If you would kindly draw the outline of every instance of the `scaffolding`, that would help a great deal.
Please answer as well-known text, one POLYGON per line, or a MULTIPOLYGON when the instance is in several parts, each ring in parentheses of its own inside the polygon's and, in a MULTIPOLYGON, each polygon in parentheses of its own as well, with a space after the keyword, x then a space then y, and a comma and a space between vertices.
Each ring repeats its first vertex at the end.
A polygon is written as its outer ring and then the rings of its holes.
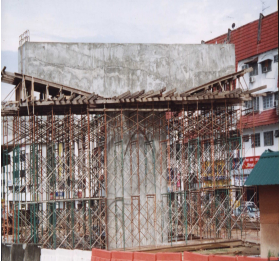
POLYGON ((242 99, 251 99, 251 93, 263 87, 248 91, 238 89, 232 90, 233 81, 248 71, 242 71, 193 89, 178 96, 175 89, 164 93, 166 89, 147 92, 142 91, 131 94, 127 92, 118 97, 104 98, 95 94, 82 93, 70 87, 45 82, 25 75, 7 73, 2 69, 2 80, 19 86, 16 95, 19 99, 10 107, 9 103, 5 104, 2 114, 3 151, 2 182, 2 236, 4 242, 27 243, 39 244, 44 248, 89 249, 93 248, 114 249, 127 249, 173 245, 190 241, 245 239, 248 232, 259 234, 259 217, 253 220, 246 215, 246 203, 258 204, 255 190, 248 199, 244 181, 242 166, 245 155, 242 131, 242 99), (34 90, 40 92, 40 100, 29 100, 34 94, 34 90), (237 176, 240 183, 232 182, 237 176), (51 92, 53 97, 49 98, 51 92))
MULTIPOLYGON (((240 109, 226 105, 217 107, 213 105, 190 111, 186 105, 179 111, 160 112, 156 111, 142 112, 140 108, 133 111, 104 112, 100 114, 91 114, 84 112, 79 115, 68 112, 63 115, 57 115, 52 111, 46 116, 26 116, 2 117, 3 135, 6 129, 12 130, 12 147, 10 164, 5 163, 4 172, 7 180, 9 168, 13 178, 12 188, 4 187, 4 199, 8 200, 12 193, 12 241, 19 243, 37 243, 46 248, 90 249, 96 247, 111 249, 125 249, 146 246, 156 246, 197 239, 224 239, 243 238, 246 221, 246 215, 234 215, 235 208, 242 205, 245 192, 243 186, 232 186, 232 176, 242 175, 242 135, 237 125, 241 115, 240 109)), ((5 210, 5 221, 2 226, 4 240, 8 238, 7 210, 5 210)), ((4 160, 8 155, 7 150, 4 150, 4 160)), ((255 196, 247 200, 255 201, 255 196)), ((257 222, 252 222, 258 228, 257 222)))

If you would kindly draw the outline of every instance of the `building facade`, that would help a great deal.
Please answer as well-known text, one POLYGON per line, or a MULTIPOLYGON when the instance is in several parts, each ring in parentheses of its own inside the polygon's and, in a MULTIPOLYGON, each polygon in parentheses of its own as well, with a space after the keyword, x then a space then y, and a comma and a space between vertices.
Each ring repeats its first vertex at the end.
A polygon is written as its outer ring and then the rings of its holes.
POLYGON ((279 128, 278 103, 279 99, 278 58, 278 11, 266 16, 260 14, 259 19, 251 22, 233 30, 229 29, 227 34, 222 35, 206 42, 208 44, 223 44, 221 43, 235 44, 236 60, 236 71, 251 67, 254 69, 250 74, 244 75, 243 79, 236 81, 236 88, 251 90, 263 86, 267 87, 254 93, 256 97, 251 100, 245 101, 242 110, 242 116, 240 120, 241 128, 243 130, 242 149, 243 164, 242 165, 242 177, 233 177, 232 184, 237 185, 242 185, 245 181, 263 152, 268 149, 275 151, 279 151, 279 128))

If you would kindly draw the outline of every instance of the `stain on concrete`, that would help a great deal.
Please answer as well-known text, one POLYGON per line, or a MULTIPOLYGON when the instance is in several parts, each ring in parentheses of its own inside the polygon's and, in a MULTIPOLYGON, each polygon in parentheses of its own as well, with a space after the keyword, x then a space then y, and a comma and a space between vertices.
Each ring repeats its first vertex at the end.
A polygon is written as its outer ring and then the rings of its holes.
POLYGON ((144 89, 147 91, 152 90, 156 90, 166 87, 168 91, 176 87, 179 93, 226 75, 235 72, 235 47, 231 44, 212 45, 200 44, 132 44, 78 43, 50 43, 26 42, 23 46, 19 48, 18 64, 19 72, 23 69, 23 73, 54 82, 85 90, 90 92, 94 92, 107 97, 118 95, 128 90, 135 92, 144 89))

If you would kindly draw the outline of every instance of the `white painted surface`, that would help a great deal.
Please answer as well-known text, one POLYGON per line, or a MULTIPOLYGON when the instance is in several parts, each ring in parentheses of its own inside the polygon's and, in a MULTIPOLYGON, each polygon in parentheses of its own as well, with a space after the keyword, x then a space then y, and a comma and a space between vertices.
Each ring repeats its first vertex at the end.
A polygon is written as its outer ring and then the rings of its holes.
MULTIPOLYGON (((251 83, 249 81, 249 77, 250 77, 249 73, 248 73, 244 75, 244 79, 246 82, 249 89, 253 89, 264 85, 267 85, 267 89, 258 92, 256 93, 268 92, 266 91, 271 91, 273 92, 278 91, 277 85, 278 75, 278 62, 274 62, 274 60, 273 59, 271 66, 271 71, 266 73, 262 73, 262 68, 260 63, 258 63, 258 75, 252 76, 255 78, 255 82, 251 83)), ((278 55, 278 49, 274 49, 269 51, 246 59, 238 62, 238 71, 241 70, 243 65, 254 58, 258 57, 258 62, 266 58, 274 58, 275 55, 278 55)), ((241 83, 244 89, 246 86, 242 78, 241 83)), ((239 83, 236 87, 240 87, 239 83)))
POLYGON ((77 250, 73 250, 61 249, 59 248, 55 250, 47 249, 41 249, 41 256, 40 260, 43 261, 91 261, 91 251, 77 250))
MULTIPOLYGON (((275 124, 271 125, 256 127, 255 130, 255 134, 260 133, 260 147, 255 147, 255 155, 254 152, 254 148, 251 147, 251 139, 250 137, 248 142, 244 142, 245 150, 245 155, 246 157, 255 156, 260 156, 265 150, 269 149, 274 151, 278 151, 279 149, 279 138, 274 136, 275 132, 275 130, 279 130, 279 126, 278 124, 275 124), (266 131, 273 131, 273 136, 274 142, 273 146, 264 146, 264 132, 268 132, 266 131)), ((253 133, 253 129, 244 129, 243 131, 243 135, 252 135, 253 133)))

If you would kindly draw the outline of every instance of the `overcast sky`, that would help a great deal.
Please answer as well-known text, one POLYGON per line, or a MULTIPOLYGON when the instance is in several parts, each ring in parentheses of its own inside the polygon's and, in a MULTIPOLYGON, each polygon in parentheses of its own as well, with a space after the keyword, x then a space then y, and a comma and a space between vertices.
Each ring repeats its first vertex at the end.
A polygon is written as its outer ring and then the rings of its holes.
MULTIPOLYGON (((87 0, 36 0, 1 0, 1 68, 5 65, 8 71, 17 71, 17 52, 19 35, 29 28, 31 41, 47 42, 95 42, 118 43, 180 43, 184 44, 199 43, 203 40, 208 40, 225 33, 234 21, 237 28, 247 23, 258 19, 261 12, 265 15, 277 11, 277 0, 171 0, 111 0, 87 0)), ((1 100, 7 95, 12 86, 1 84, 1 100)))

